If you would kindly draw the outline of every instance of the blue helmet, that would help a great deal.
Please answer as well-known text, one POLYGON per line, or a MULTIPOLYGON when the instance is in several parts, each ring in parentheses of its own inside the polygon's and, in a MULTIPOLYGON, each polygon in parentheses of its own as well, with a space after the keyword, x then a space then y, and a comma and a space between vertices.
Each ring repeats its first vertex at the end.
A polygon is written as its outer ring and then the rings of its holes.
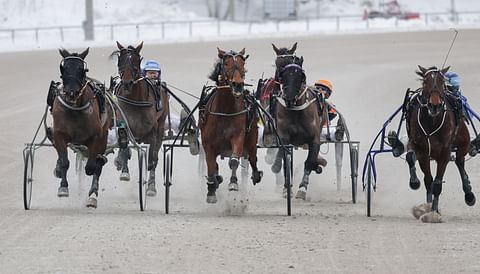
POLYGON ((161 70, 160 65, 157 61, 153 60, 147 60, 144 65, 143 69, 144 73, 146 71, 158 71, 160 74, 161 70))
POLYGON ((447 72, 445 75, 445 77, 447 81, 447 85, 449 85, 457 89, 459 88, 461 83, 460 78, 458 74, 454 72, 447 72))

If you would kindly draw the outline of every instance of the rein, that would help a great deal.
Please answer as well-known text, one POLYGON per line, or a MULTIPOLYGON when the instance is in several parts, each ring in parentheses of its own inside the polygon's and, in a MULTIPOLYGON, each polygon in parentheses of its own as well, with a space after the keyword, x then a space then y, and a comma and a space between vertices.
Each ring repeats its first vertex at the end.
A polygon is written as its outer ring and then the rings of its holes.
MULTIPOLYGON (((133 100, 117 94, 119 89, 123 84, 121 81, 116 87, 115 89, 116 97, 118 100, 129 105, 135 106, 138 107, 150 107, 154 105, 149 101, 139 101, 133 100)), ((146 80, 148 78, 142 77, 133 82, 133 86, 142 80, 146 80)))
MULTIPOLYGON (((211 111, 211 103, 207 111, 208 114, 211 114, 215 116, 231 117, 236 116, 249 112, 251 109, 250 105, 243 110, 238 112, 233 113, 229 113, 217 112, 211 111)), ((221 87, 230 88, 229 86, 218 86, 217 89, 221 87)), ((212 98, 211 100, 213 100, 212 98)))

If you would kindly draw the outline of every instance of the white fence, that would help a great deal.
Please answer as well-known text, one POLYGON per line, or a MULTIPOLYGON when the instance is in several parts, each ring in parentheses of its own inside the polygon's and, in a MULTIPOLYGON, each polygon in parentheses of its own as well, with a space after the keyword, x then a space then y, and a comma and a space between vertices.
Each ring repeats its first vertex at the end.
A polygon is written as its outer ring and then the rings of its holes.
MULTIPOLYGON (((285 21, 245 21, 239 22, 210 20, 188 21, 168 21, 163 22, 96 25, 94 27, 96 41, 108 41, 129 39, 144 40, 169 40, 199 38, 211 38, 225 36, 238 36, 243 37, 247 35, 286 32, 296 33, 300 32, 319 31, 331 32, 340 31, 372 29, 419 28, 432 26, 445 27, 451 27, 457 25, 465 25, 480 26, 480 12, 463 12, 452 15, 452 13, 422 13, 418 19, 403 20, 395 18, 385 19, 380 18, 363 20, 363 15, 339 16, 332 16, 285 21)), ((55 27, 21 28, 13 29, 0 29, 0 45, 42 44, 46 42, 55 43, 70 41, 84 41, 84 31, 82 26, 57 26, 55 27)))

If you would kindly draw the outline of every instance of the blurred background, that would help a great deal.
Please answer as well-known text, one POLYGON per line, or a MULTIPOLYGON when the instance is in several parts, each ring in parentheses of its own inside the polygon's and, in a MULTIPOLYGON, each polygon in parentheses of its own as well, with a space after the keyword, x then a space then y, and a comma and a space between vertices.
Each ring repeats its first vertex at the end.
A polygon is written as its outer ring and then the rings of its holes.
POLYGON ((381 32, 458 28, 478 28, 480 24, 480 1, 470 0, 401 0, 397 1, 381 0, 195 0, 80 0, 0 0, 0 50, 4 51, 55 48, 61 45, 68 47, 86 41, 91 46, 93 41, 98 45, 110 45, 114 40, 133 41, 146 41, 160 43, 186 41, 213 40, 233 38, 274 36, 279 37, 325 33, 381 32))

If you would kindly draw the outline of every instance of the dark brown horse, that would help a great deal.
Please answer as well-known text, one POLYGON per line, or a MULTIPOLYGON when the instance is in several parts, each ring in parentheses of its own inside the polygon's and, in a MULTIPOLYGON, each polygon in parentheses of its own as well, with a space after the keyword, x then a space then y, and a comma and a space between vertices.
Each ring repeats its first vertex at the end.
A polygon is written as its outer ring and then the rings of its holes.
MULTIPOLYGON (((269 111, 269 112, 273 118, 275 115, 275 106, 276 96, 279 94, 281 86, 279 72, 287 65, 294 62, 296 57, 295 52, 297 47, 297 43, 294 43, 292 47, 289 49, 285 47, 279 48, 272 43, 272 47, 276 54, 275 64, 276 68, 275 72, 275 76, 267 79, 260 79, 258 84, 256 97, 264 108, 269 111)), ((273 131, 273 125, 267 122, 264 126, 263 136, 263 142, 266 147, 274 144, 276 137, 273 131)), ((267 163, 272 164, 278 149, 268 147, 265 158, 267 163)), ((262 119, 266 121, 269 119, 262 119)))
POLYGON ((254 100, 244 88, 245 62, 249 56, 245 56, 245 48, 237 53, 233 51, 226 52, 218 48, 218 60, 212 73, 209 78, 216 82, 216 86, 208 94, 202 93, 199 127, 201 131, 201 137, 207 164, 207 184, 208 188, 207 203, 217 203, 216 190, 223 179, 218 173, 218 165, 216 160, 219 155, 229 157, 229 166, 232 171, 229 186, 229 191, 238 191, 238 186, 236 173, 240 157, 247 157, 252 168, 252 179, 254 184, 260 182, 263 173, 257 169, 257 149, 256 144, 258 133, 257 121, 258 117, 252 105, 254 100))
POLYGON ((417 73, 422 79, 422 90, 411 99, 406 113, 407 129, 409 139, 408 150, 406 157, 410 171, 410 188, 417 189, 421 186, 416 174, 415 161, 418 160, 420 167, 424 174, 424 182, 426 189, 426 198, 427 204, 414 208, 414 214, 417 218, 421 217, 423 222, 440 222, 441 218, 438 211, 439 197, 442 191, 443 176, 448 163, 451 158, 451 152, 455 150, 455 162, 460 173, 465 197, 465 203, 470 206, 474 205, 476 200, 472 190, 468 176, 465 170, 465 156, 468 152, 470 141, 470 137, 463 116, 455 114, 445 86, 444 74, 448 71, 449 67, 440 70, 435 67, 426 68, 419 66, 417 73), (430 160, 435 160, 437 164, 436 175, 433 179, 430 168, 430 160))
POLYGON ((97 97, 104 96, 96 91, 94 81, 85 75, 88 70, 84 60, 88 53, 88 47, 83 53, 70 53, 64 49, 60 49, 60 53, 63 58, 60 67, 62 81, 62 85, 53 103, 52 113, 53 119, 53 144, 58 154, 58 158, 54 174, 61 180, 57 195, 60 197, 69 197, 67 177, 67 172, 69 165, 67 145, 85 145, 88 149, 88 160, 86 164, 85 169, 87 175, 93 175, 91 187, 89 192, 88 207, 97 207, 97 199, 98 195, 99 179, 103 165, 108 161, 104 155, 107 143, 108 129, 111 125, 112 113, 110 108, 106 108, 103 113, 97 97))
MULTIPOLYGON (((164 134, 165 120, 169 111, 169 107, 168 96, 163 86, 148 79, 142 76, 140 67, 141 59, 140 52, 143 46, 143 42, 136 47, 131 46, 125 47, 118 42, 117 43, 118 50, 112 54, 118 54, 118 70, 120 77, 120 81, 114 91, 120 107, 126 117, 129 128, 138 143, 150 144, 148 159, 148 170, 150 171, 147 190, 147 196, 156 196, 155 177, 155 171, 158 161, 158 152, 161 147, 164 134)), ((129 180, 128 160, 131 154, 130 150, 127 146, 127 141, 119 141, 120 150, 118 158, 116 160, 117 168, 122 171, 120 178, 122 180, 129 180)), ((125 139, 125 129, 119 129, 119 134, 120 140, 125 139)))
MULTIPOLYGON (((325 124, 327 120, 327 114, 324 100, 321 96, 307 86, 305 73, 302 67, 303 63, 303 57, 297 57, 293 53, 296 48, 296 42, 291 50, 284 49, 280 50, 273 45, 274 50, 277 55, 276 63, 277 67, 276 77, 280 85, 280 90, 276 96, 274 92, 275 101, 271 101, 270 107, 276 120, 278 133, 283 144, 290 144, 296 146, 301 146, 308 145, 308 155, 304 165, 304 174, 296 195, 297 199, 305 199, 309 180, 309 176, 312 170, 320 174, 322 170, 321 166, 326 164, 323 160, 318 158, 320 146, 320 137, 321 129, 325 124)), ((276 173, 280 172, 282 166, 283 152, 279 149, 272 167, 272 171, 276 173)), ((286 185, 284 188, 284 196, 286 196, 286 185)))

